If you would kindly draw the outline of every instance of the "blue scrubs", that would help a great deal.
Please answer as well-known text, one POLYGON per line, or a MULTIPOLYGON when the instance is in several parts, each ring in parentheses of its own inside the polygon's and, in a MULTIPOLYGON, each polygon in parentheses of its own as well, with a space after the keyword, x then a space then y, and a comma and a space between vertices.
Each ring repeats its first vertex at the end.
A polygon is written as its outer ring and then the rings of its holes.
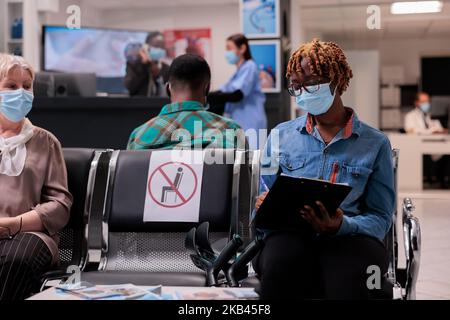
POLYGON ((253 60, 247 60, 240 66, 227 83, 222 86, 220 90, 224 92, 233 92, 237 90, 241 90, 244 96, 242 100, 236 103, 227 103, 225 106, 225 114, 229 116, 239 124, 244 130, 253 129, 267 129, 267 120, 264 108, 265 99, 265 95, 261 90, 259 76, 259 70, 256 64, 253 60))

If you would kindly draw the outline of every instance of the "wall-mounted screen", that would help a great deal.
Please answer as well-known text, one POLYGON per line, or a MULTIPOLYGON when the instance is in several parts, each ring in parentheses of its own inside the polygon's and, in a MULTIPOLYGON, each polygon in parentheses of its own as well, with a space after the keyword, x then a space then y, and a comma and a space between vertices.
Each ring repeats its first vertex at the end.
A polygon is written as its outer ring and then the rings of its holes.
POLYGON ((70 29, 60 26, 45 26, 43 35, 44 39, 44 70, 49 71, 84 73, 96 73, 98 81, 98 90, 111 93, 125 93, 127 92, 123 84, 123 80, 126 70, 126 60, 125 49, 129 43, 135 43, 144 44, 147 36, 149 32, 90 28, 74 29, 70 29))
POLYGON ((281 91, 281 73, 280 50, 280 40, 251 40, 249 44, 252 56, 260 71, 260 80, 262 91, 270 93, 277 93, 281 91))
POLYGON ((246 35, 249 38, 276 38, 280 36, 280 4, 279 0, 240 0, 240 11, 241 27, 242 33, 246 35))

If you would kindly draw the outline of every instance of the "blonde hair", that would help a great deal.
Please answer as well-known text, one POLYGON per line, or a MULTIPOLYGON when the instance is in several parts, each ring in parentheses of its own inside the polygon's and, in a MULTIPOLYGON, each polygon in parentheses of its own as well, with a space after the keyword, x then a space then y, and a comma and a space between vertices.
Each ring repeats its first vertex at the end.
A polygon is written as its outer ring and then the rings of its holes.
POLYGON ((343 51, 336 43, 330 42, 322 42, 317 39, 313 39, 312 41, 301 45, 291 56, 288 63, 286 77, 289 78, 294 73, 304 74, 301 67, 301 60, 305 58, 310 58, 310 70, 311 74, 319 76, 327 76, 331 81, 336 83, 339 94, 341 95, 348 87, 350 80, 353 76, 352 71, 348 63, 345 55, 343 51))
POLYGON ((34 80, 35 74, 33 67, 22 57, 8 54, 0 53, 0 81, 4 80, 8 75, 11 70, 15 67, 19 67, 23 69, 24 70, 28 71, 33 81, 34 80))

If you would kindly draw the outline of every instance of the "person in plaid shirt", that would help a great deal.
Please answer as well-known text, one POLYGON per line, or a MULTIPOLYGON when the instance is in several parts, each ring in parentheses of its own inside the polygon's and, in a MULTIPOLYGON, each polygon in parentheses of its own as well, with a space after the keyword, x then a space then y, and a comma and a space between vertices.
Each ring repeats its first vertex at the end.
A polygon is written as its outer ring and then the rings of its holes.
POLYGON ((206 97, 209 92, 211 77, 211 73, 208 63, 200 56, 189 54, 178 56, 172 63, 169 70, 169 81, 166 87, 171 103, 164 106, 159 115, 134 130, 129 139, 127 149, 131 150, 154 149, 193 148, 204 148, 208 147, 221 148, 244 148, 245 144, 244 132, 238 124, 232 120, 207 111, 206 106, 206 97))

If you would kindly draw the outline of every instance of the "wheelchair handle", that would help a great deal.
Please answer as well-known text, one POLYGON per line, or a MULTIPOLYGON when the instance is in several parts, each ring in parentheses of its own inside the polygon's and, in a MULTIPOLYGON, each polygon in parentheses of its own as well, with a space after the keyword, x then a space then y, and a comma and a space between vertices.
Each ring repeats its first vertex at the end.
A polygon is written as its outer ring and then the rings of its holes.
POLYGON ((213 272, 214 278, 217 278, 219 272, 225 268, 228 262, 233 256, 237 254, 238 249, 243 245, 243 242, 240 236, 235 234, 232 239, 225 247, 214 262, 213 267, 213 272))
POLYGON ((261 249, 263 243, 261 237, 257 236, 255 240, 253 241, 246 247, 241 255, 239 255, 235 261, 227 271, 227 278, 230 287, 238 287, 239 283, 236 278, 236 274, 238 274, 241 270, 243 268, 256 256, 261 249))

